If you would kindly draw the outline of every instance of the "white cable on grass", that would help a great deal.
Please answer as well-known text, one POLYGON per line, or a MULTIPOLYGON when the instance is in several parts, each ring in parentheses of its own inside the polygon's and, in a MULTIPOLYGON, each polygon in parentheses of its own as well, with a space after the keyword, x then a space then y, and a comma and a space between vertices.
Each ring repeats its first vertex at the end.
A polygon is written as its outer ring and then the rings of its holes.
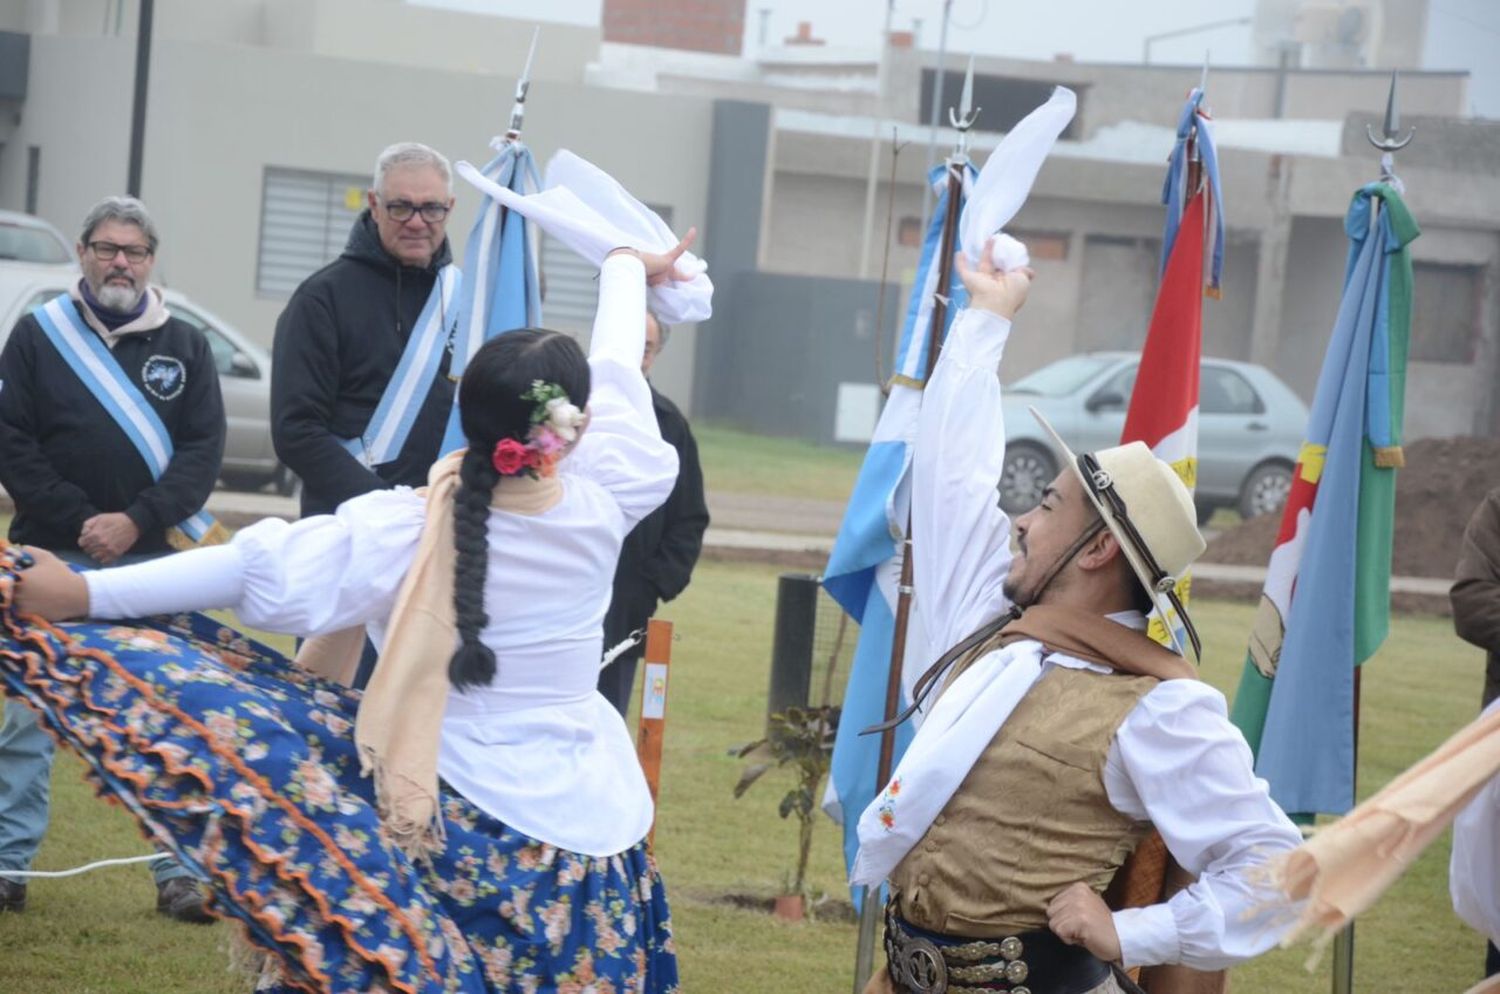
POLYGON ((157 853, 152 855, 124 858, 117 858, 101 860, 68 870, 56 871, 20 871, 0 869, 0 877, 9 878, 60 878, 74 876, 100 868, 148 862, 171 858, 169 853, 157 853))

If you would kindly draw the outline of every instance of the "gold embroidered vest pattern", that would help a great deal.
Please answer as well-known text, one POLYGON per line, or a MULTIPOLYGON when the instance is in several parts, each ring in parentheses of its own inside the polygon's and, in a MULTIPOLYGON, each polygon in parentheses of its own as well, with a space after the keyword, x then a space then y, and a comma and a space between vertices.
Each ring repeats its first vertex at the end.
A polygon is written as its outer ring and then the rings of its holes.
POLYGON ((988 938, 1046 926, 1046 904, 1065 887, 1081 880, 1101 892, 1150 827, 1119 814, 1109 803, 1101 774, 1114 733, 1140 698, 1159 682, 1154 678, 1055 667, 1044 674, 1023 698, 924 836, 890 875, 902 917, 918 927, 957 936, 988 938))

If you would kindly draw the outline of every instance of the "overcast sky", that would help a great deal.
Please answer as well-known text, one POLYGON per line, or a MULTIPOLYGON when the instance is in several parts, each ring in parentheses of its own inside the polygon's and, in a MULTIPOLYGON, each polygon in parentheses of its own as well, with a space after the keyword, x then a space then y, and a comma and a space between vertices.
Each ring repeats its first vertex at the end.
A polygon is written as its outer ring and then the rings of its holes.
MULTIPOLYGON (((1053 0, 1040 4, 1033 0, 952 0, 949 49, 1047 60, 1062 52, 1084 61, 1140 61, 1145 36, 1254 13, 1255 0, 1221 0, 1209 6, 1197 0, 1053 0)), ((1467 69, 1474 74, 1470 90, 1474 114, 1495 118, 1500 112, 1500 3, 1495 0, 1429 0, 1429 20, 1424 69, 1467 69)), ((752 51, 759 37, 762 10, 769 10, 767 34, 772 43, 795 32, 798 21, 811 21, 814 35, 836 45, 875 46, 887 9, 882 0, 747 0, 746 49, 752 51)), ((1198 64, 1208 50, 1215 65, 1247 64, 1253 60, 1250 25, 1223 27, 1152 44, 1152 61, 1198 64)), ((414 3, 501 14, 505 16, 598 25, 602 0, 407 0, 414 3)), ((892 22, 896 30, 909 30, 920 20, 919 45, 936 49, 944 0, 896 0, 892 22)))

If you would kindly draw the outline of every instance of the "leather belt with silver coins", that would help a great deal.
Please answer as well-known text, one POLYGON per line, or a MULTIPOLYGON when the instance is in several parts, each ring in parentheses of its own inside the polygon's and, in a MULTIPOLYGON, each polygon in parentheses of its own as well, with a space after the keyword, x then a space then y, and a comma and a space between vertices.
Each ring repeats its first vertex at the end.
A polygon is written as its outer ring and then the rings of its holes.
POLYGON ((1082 994, 1102 984, 1110 974, 1110 968, 1083 948, 1069 945, 1045 928, 992 940, 976 940, 939 934, 920 929, 901 919, 888 904, 886 915, 885 946, 891 979, 898 994, 1082 994))

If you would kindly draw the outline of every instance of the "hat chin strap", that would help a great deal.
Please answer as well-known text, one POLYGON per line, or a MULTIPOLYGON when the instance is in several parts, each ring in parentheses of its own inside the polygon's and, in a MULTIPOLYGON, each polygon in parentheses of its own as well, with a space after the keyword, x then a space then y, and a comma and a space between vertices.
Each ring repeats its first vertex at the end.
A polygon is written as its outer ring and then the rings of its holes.
POLYGON ((1038 603, 1042 595, 1051 585, 1062 571, 1105 527, 1105 522, 1101 514, 1089 527, 1085 529, 1073 543, 1056 558, 1032 593, 1027 604, 1019 606, 1028 607, 1038 603))
MULTIPOLYGON (((1022 605, 1014 604, 1009 611, 981 627, 947 651, 919 677, 913 689, 911 704, 895 717, 862 729, 859 734, 866 735, 881 732, 898 726, 910 718, 922 705, 926 697, 936 688, 943 673, 965 653, 1001 629, 1007 623, 1020 617, 1024 609, 1022 605)), ((1101 515, 1054 562, 1046 573, 1032 600, 1033 605, 1061 571, 1106 525, 1101 515)))

